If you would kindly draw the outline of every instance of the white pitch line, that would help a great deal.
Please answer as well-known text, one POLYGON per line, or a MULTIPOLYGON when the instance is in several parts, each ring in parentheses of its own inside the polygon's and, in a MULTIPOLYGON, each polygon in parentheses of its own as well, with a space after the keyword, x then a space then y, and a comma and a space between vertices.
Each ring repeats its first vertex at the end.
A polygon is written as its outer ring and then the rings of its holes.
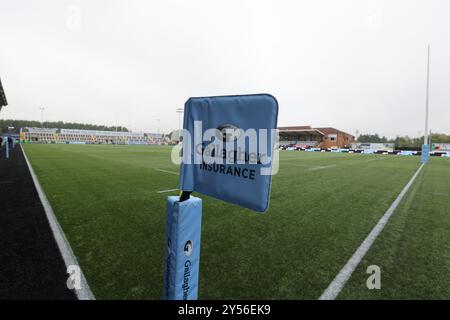
POLYGON ((101 160, 105 159, 105 157, 95 154, 88 154, 88 156, 93 157, 99 159, 103 159, 101 160))
POLYGON ((336 165, 328 165, 326 166, 320 166, 309 168, 309 170, 318 170, 330 168, 338 166, 336 165))
POLYGON ((335 300, 352 274, 385 226, 390 218, 405 195, 417 177, 425 164, 422 164, 388 209, 359 247, 333 280, 328 287, 319 298, 319 300, 335 300))
POLYGON ((365 159, 364 162, 368 162, 381 160, 385 160, 387 158, 373 158, 371 159, 365 159))
POLYGON ((167 189, 169 190, 165 190, 157 191, 157 193, 163 193, 175 191, 178 191, 180 189, 167 189))
POLYGON ((69 266, 76 266, 80 267, 81 289, 74 289, 76 295, 79 300, 96 300, 89 286, 78 262, 64 233, 44 192, 21 144, 22 151, 29 170, 45 212, 54 237, 66 267, 66 271, 69 266))
POLYGON ((180 175, 178 174, 180 173, 171 171, 160 169, 156 168, 158 169, 154 169, 161 172, 172 174, 175 175, 180 175))

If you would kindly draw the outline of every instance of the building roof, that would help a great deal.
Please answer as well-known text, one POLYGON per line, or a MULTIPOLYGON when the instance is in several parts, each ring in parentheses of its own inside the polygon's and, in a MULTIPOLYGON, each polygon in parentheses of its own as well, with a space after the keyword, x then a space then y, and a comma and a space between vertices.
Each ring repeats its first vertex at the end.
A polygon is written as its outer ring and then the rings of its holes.
POLYGON ((346 134, 352 136, 352 135, 345 132, 332 127, 327 127, 313 128, 310 126, 285 126, 283 127, 278 127, 279 133, 286 136, 293 135, 319 135, 324 136, 324 135, 341 133, 346 134))
POLYGON ((7 102, 5 94, 2 86, 1 79, 0 80, 0 108, 1 110, 2 106, 6 106, 7 104, 7 102))
POLYGON ((305 130, 309 130, 313 128, 310 126, 286 126, 284 127, 278 127, 278 130, 283 131, 290 131, 305 130))
POLYGON ((285 127, 278 127, 279 134, 283 135, 284 136, 323 136, 323 133, 316 129, 311 127, 312 126, 289 126, 285 127))
POLYGON ((352 135, 348 133, 341 130, 335 129, 337 128, 329 127, 322 127, 320 128, 315 128, 324 134, 328 134, 343 133, 348 135, 352 135))

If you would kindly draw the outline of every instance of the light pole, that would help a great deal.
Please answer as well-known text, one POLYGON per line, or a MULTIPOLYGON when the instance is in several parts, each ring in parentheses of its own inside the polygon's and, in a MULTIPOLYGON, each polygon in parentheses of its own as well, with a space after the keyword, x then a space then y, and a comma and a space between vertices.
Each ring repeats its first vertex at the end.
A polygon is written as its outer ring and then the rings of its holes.
POLYGON ((179 115, 179 142, 181 142, 181 116, 184 112, 184 109, 182 108, 177 108, 176 111, 179 115))
POLYGON ((44 119, 44 112, 45 108, 43 107, 38 108, 40 109, 41 113, 41 127, 43 130, 44 125, 43 127, 44 119))

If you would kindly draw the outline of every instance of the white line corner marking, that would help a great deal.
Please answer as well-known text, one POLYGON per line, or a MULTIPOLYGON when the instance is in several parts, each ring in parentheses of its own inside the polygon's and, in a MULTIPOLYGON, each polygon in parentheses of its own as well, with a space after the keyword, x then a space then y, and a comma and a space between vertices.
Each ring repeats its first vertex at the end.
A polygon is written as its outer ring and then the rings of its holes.
POLYGON ((154 169, 157 171, 158 171, 166 173, 175 175, 179 175, 179 173, 177 172, 165 170, 157 168, 154 169))
MULTIPOLYGON (((45 212, 55 239, 67 269, 72 266, 80 266, 61 227, 58 222, 51 206, 42 188, 22 146, 20 145, 21 149, 37 191, 45 212)), ((81 288, 74 290, 76 295, 79 300, 96 300, 88 284, 84 275, 80 268, 81 288)))
POLYGON ((180 189, 169 189, 165 190, 157 191, 157 193, 165 193, 170 192, 177 191, 180 189))
POLYGON ((320 300, 335 300, 352 274, 383 229, 405 195, 415 180, 425 164, 422 164, 418 169, 410 180, 397 197, 365 239, 349 260, 347 262, 327 288, 318 299, 320 300))

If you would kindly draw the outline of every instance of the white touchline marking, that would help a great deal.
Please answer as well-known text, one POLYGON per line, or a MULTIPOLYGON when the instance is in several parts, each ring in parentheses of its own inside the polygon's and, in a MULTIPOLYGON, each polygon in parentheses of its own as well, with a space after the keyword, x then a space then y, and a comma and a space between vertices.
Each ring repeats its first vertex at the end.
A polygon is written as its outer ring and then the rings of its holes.
POLYGON ((317 170, 329 168, 335 167, 338 165, 329 165, 325 166, 320 166, 309 168, 309 170, 317 170))
POLYGON ((411 186, 422 169, 425 164, 422 164, 391 205, 359 247, 333 280, 319 298, 319 300, 335 300, 352 274, 372 245, 384 227, 411 186))
POLYGON ((179 173, 177 172, 169 171, 161 169, 157 169, 159 168, 155 169, 155 170, 166 173, 177 175, 179 175, 179 173))
MULTIPOLYGON (((65 264, 67 270, 68 267, 73 265, 80 266, 61 227, 57 220, 52 208, 43 190, 21 144, 21 147, 23 154, 31 175, 48 220, 53 234, 65 264)), ((89 286, 83 273, 80 268, 81 284, 81 289, 74 289, 76 295, 79 300, 96 300, 89 286)))
POLYGON ((165 190, 157 191, 157 193, 163 193, 175 191, 180 190, 178 189, 167 189, 169 190, 165 190))
POLYGON ((380 160, 384 160, 387 158, 371 158, 373 159, 369 159, 363 160, 366 162, 368 162, 380 160))
POLYGON ((105 159, 105 157, 95 154, 88 154, 88 156, 100 159, 105 159))

